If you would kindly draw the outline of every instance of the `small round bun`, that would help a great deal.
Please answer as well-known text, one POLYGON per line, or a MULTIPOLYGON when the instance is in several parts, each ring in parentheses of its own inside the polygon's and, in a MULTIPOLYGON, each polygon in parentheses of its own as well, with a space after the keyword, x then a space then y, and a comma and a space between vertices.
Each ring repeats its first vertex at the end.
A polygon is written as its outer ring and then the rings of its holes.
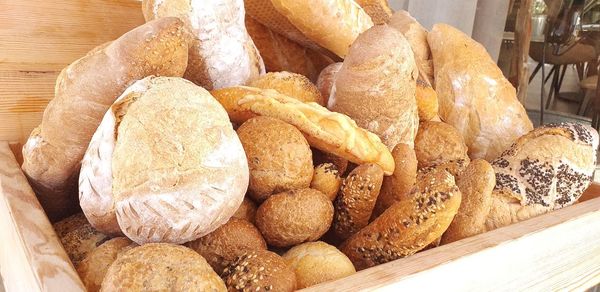
POLYGON ((233 218, 228 222, 211 233, 201 238, 186 244, 186 246, 194 250, 204 257, 214 270, 219 273, 228 265, 239 256, 248 251, 258 249, 267 250, 267 245, 261 234, 255 226, 246 220, 233 218))
POLYGON ((319 191, 326 195, 329 199, 333 201, 336 197, 340 188, 342 180, 339 172, 336 166, 332 163, 323 163, 315 167, 313 178, 310 185, 311 188, 319 191))
POLYGON ((308 143, 300 131, 291 125, 274 118, 260 116, 248 120, 238 128, 237 132, 244 148, 249 164, 250 172, 249 195, 258 202, 263 201, 272 194, 284 191, 309 187, 313 174, 312 153, 308 143))
POLYGON ((108 236, 98 231, 93 227, 90 224, 82 213, 79 213, 66 218, 54 224, 56 232, 67 254, 75 267, 94 249, 109 239, 108 236))
POLYGON ((116 260, 119 255, 137 245, 127 238, 125 237, 118 237, 107 241, 89 253, 85 258, 77 267, 77 271, 88 292, 95 292, 100 291, 102 282, 110 265, 116 260))
POLYGON ((323 194, 317 190, 309 189, 301 189, 277 194, 272 196, 263 203, 257 210, 256 221, 257 226, 269 244, 278 247, 284 247, 296 245, 308 241, 314 241, 320 238, 330 228, 333 217, 334 209, 331 201, 323 194))
POLYGON ((118 257, 108 270, 102 284, 101 290, 106 292, 113 291, 227 291, 224 283, 201 255, 186 247, 163 243, 151 243, 130 249, 118 257))
POLYGON ((243 219, 248 221, 254 224, 257 207, 255 203, 250 199, 246 197, 245 197, 237 211, 236 211, 232 217, 233 218, 243 219))
POLYGON ((296 290, 296 279, 294 271, 290 268, 280 256, 273 252, 265 250, 254 250, 246 253, 238 258, 222 272, 221 277, 225 282, 228 291, 271 291, 290 292, 296 290))
POLYGON ((336 247, 320 241, 315 242, 310 242, 301 244, 292 248, 283 255, 283 258, 290 267, 295 271, 297 282, 297 288, 300 289, 304 288, 328 281, 340 279, 355 273, 356 271, 351 261, 340 251, 336 247))
POLYGON ((284 72, 270 72, 260 77, 249 84, 250 86, 265 89, 272 89, 276 90, 280 93, 297 99, 304 102, 315 102, 323 106, 325 105, 325 101, 317 87, 305 76, 300 74, 282 71, 284 72))
POLYGON ((447 170, 455 176, 459 175, 469 163, 468 149, 460 133, 452 126, 443 122, 429 121, 422 121, 419 125, 414 148, 418 162, 418 169, 424 169, 444 165, 448 165, 447 170))

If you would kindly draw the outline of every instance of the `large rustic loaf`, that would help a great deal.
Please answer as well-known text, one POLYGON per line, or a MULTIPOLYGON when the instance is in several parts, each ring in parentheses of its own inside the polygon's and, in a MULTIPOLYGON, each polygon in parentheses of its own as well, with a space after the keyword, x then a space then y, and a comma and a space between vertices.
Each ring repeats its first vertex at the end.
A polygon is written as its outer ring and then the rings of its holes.
POLYGON ((182 76, 187 65, 187 38, 182 21, 175 18, 166 18, 145 24, 125 34, 113 42, 102 45, 65 68, 57 78, 54 98, 47 106, 41 124, 34 130, 23 148, 24 163, 22 167, 46 212, 51 220, 59 219, 72 212, 77 204, 77 179, 81 160, 92 136, 106 111, 121 93, 136 80, 151 75, 174 76, 182 76))

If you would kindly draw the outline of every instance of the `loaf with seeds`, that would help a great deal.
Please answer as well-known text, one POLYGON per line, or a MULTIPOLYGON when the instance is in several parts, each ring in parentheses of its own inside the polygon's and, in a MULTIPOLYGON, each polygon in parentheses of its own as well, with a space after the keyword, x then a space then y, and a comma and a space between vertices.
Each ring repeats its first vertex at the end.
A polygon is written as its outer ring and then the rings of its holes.
POLYGON ((273 252, 265 250, 254 250, 246 253, 239 257, 222 272, 221 278, 225 281, 228 291, 273 291, 290 292, 295 290, 297 286, 296 277, 294 272, 279 255, 273 252))

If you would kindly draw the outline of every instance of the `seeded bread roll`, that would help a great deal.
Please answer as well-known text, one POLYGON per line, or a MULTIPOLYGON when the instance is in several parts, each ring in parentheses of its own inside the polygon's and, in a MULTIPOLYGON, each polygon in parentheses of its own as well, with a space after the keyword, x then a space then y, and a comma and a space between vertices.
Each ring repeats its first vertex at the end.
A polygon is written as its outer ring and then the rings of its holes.
POLYGON ((340 174, 336 166, 332 163, 324 163, 316 166, 314 173, 313 178, 310 185, 311 188, 319 191, 326 195, 331 201, 335 200, 341 185, 342 181, 340 174))
POLYGON ((341 252, 336 247, 320 241, 315 242, 309 242, 298 245, 292 248, 282 256, 288 266, 294 270, 297 282, 297 288, 301 289, 325 282, 340 279, 355 273, 355 269, 350 260, 341 252))
POLYGON ((125 237, 117 237, 105 242, 93 250, 86 256, 84 260, 80 262, 76 269, 88 292, 95 292, 100 291, 102 282, 110 265, 114 262, 119 255, 137 245, 125 237))
POLYGON ((340 248, 352 261, 357 270, 363 269, 411 255, 424 248, 440 237, 448 227, 459 208, 461 199, 461 194, 451 174, 443 170, 435 169, 426 175, 421 183, 422 187, 415 190, 411 200, 405 200, 395 203, 373 222, 344 242, 340 248))
POLYGON ((313 161, 314 165, 318 165, 326 163, 331 163, 335 165, 341 177, 345 173, 348 167, 348 160, 340 157, 333 154, 321 151, 313 147, 313 161))
POLYGON ((314 241, 320 238, 330 228, 333 218, 334 209, 330 200, 323 194, 317 190, 309 189, 300 189, 277 194, 270 197, 258 208, 256 216, 256 224, 263 235, 268 244, 277 247, 284 247, 291 246, 308 241, 314 241))
POLYGON ((393 13, 391 8, 390 8, 387 0, 355 0, 365 11, 371 18, 375 25, 386 24, 389 20, 393 13))
POLYGON ((258 229, 251 223, 242 219, 231 218, 228 222, 209 234, 192 242, 186 243, 186 246, 194 250, 204 257, 214 270, 218 273, 222 272, 226 266, 230 264, 239 256, 250 250, 260 249, 264 250, 268 249, 266 243, 258 229))
POLYGON ((429 121, 425 121, 420 123, 418 132, 415 141, 415 152, 418 163, 418 168, 422 169, 451 164, 456 164, 461 167, 448 167, 453 175, 457 175, 469 164, 468 149, 464 142, 462 137, 458 131, 452 126, 442 122, 429 121))
POLYGON ((243 219, 246 220, 251 223, 254 224, 257 207, 255 203, 251 200, 249 198, 245 197, 237 211, 236 211, 232 217, 233 218, 243 219))
POLYGON ((285 262, 280 256, 275 253, 265 250, 254 250, 246 253, 238 258, 224 270, 221 276, 225 282, 228 291, 274 291, 289 292, 294 291, 297 287, 296 277, 294 272, 285 262))
POLYGON ((521 137, 497 159, 492 162, 496 177, 496 183, 493 193, 491 210, 486 222, 487 231, 530 218, 549 211, 559 209, 575 203, 591 183, 596 164, 598 144, 599 140, 597 131, 589 126, 571 123, 544 125, 521 137))
POLYGON ((321 93, 325 101, 326 106, 333 90, 336 75, 342 67, 343 63, 342 62, 338 62, 330 65, 324 68, 320 73, 317 80, 316 85, 318 89, 321 93))
POLYGON ((249 84, 250 86, 263 89, 273 89, 290 97, 292 97, 304 102, 315 102, 323 106, 325 105, 324 100, 316 86, 306 77, 299 74, 287 72, 270 72, 254 81, 249 84))
POLYGON ((301 132, 293 126, 274 118, 266 117, 256 117, 247 121, 239 127, 237 131, 248 159, 250 172, 249 195, 255 200, 259 202, 263 201, 273 194, 290 190, 305 188, 309 187, 313 175, 312 154, 310 147, 301 132))
POLYGON ((364 164, 355 168, 343 181, 339 194, 334 203, 335 212, 333 224, 333 230, 335 235, 342 240, 346 239, 368 225, 371 216, 383 181, 383 172, 381 168, 374 164, 364 164))
POLYGON ((450 243, 485 232, 485 223, 490 211, 492 200, 492 192, 496 183, 494 170, 490 164, 484 160, 478 159, 471 162, 464 172, 457 178, 457 185, 462 195, 461 205, 457 214, 449 227, 442 237, 442 244, 450 243))
POLYGON ((109 237, 93 228, 82 213, 78 213, 62 220, 54 224, 55 230, 66 252, 74 266, 77 267, 82 260, 94 249, 109 239, 109 237))
POLYGON ((379 195, 371 218, 373 220, 384 212, 388 208, 396 202, 409 199, 411 191, 415 183, 417 175, 417 164, 418 164, 414 149, 405 144, 398 144, 392 152, 392 155, 396 164, 394 173, 390 176, 384 177, 379 195))
POLYGON ((107 292, 118 291, 227 291, 224 283, 201 255, 186 247, 162 243, 151 243, 130 249, 118 257, 109 268, 102 283, 101 291, 107 292))

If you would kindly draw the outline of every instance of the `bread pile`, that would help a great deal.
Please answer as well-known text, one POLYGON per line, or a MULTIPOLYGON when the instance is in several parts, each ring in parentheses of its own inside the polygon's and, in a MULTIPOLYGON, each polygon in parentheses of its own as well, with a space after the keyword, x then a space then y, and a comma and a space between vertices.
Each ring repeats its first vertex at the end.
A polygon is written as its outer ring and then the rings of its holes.
POLYGON ((45 111, 43 120, 23 148, 23 169, 53 222, 57 234, 89 291, 290 291, 345 277, 354 272, 546 213, 575 203, 592 181, 599 139, 596 130, 580 124, 546 125, 535 130, 509 84, 481 45, 449 25, 436 25, 430 33, 405 11, 393 13, 385 1, 321 0, 302 1, 276 0, 144 0, 143 7, 147 23, 95 49, 63 70, 57 81, 55 97, 45 111))

